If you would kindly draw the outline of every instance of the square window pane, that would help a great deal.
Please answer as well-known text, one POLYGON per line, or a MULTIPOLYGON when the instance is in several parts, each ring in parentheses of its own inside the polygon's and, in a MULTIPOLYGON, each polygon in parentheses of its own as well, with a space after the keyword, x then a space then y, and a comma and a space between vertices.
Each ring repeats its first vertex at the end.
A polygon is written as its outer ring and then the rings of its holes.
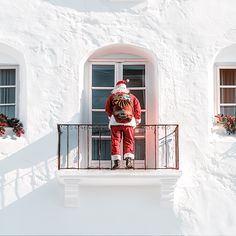
POLYGON ((100 154, 100 160, 111 160, 111 140, 109 139, 101 139, 99 143, 99 139, 95 138, 93 138, 92 141, 92 160, 99 160, 99 152, 100 154))
POLYGON ((92 108, 95 109, 105 109, 106 102, 109 95, 110 97, 111 93, 111 90, 92 90, 92 108))
POLYGON ((236 106, 221 106, 220 109, 220 114, 227 115, 229 115, 236 116, 236 106))
POLYGON ((114 86, 114 82, 115 72, 114 74, 115 66, 113 65, 92 65, 92 86, 95 87, 112 87, 114 86))
POLYGON ((236 85, 236 69, 220 69, 220 85, 236 85))
POLYGON ((93 111, 92 114, 92 123, 95 124, 107 124, 108 126, 109 120, 106 113, 103 111, 93 111))
POLYGON ((130 90, 131 93, 137 97, 140 103, 142 109, 145 109, 145 90, 130 90))
POLYGON ((0 103, 2 104, 15 103, 15 88, 0 88, 0 103))
POLYGON ((9 106, 0 106, 0 113, 2 113, 10 118, 14 118, 15 116, 15 106, 13 105, 9 106))
POLYGON ((220 91, 220 103, 236 103, 236 89, 234 88, 221 88, 220 91))
POLYGON ((15 85, 15 69, 0 69, 0 86, 9 85, 15 85))
POLYGON ((145 158, 145 139, 143 138, 139 138, 137 139, 136 137, 135 142, 135 160, 144 160, 145 158))
POLYGON ((127 83, 127 87, 145 87, 145 65, 123 65, 123 78, 124 80, 128 79, 130 80, 128 84, 127 83))

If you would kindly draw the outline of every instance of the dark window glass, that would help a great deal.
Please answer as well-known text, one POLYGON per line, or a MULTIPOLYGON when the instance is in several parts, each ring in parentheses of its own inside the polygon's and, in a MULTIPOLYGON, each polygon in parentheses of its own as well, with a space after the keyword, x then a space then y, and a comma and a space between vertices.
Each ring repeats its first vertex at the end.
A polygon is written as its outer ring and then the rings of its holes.
POLYGON ((0 104, 2 104, 15 103, 15 88, 0 88, 0 104))
POLYGON ((145 65, 124 65, 123 68, 123 78, 124 80, 128 79, 130 80, 127 86, 128 87, 144 87, 145 85, 145 65))
POLYGON ((144 138, 140 139, 141 138, 136 138, 135 141, 135 160, 144 160, 145 154, 145 140, 144 138))
POLYGON ((95 124, 108 124, 109 121, 106 113, 102 111, 101 112, 99 111, 93 111, 92 114, 92 123, 95 124))
POLYGON ((15 106, 11 105, 7 106, 0 106, 0 113, 2 113, 9 117, 10 118, 16 117, 15 116, 15 106))
POLYGON ((145 109, 145 90, 130 90, 131 93, 137 97, 140 103, 142 109, 145 109))
POLYGON ((6 85, 6 86, 10 85, 14 85, 16 84, 15 79, 15 69, 1 69, 0 72, 0 86, 2 86, 6 85))
POLYGON ((111 90, 93 90, 92 93, 92 108, 95 109, 105 109, 106 102, 109 95, 111 95, 111 90))
POLYGON ((95 87, 113 87, 114 85, 114 70, 115 66, 113 65, 92 65, 92 86, 95 87))
POLYGON ((93 138, 92 141, 92 160, 99 160, 99 152, 100 154, 100 160, 110 160, 111 158, 111 140, 106 139, 100 140, 100 143, 98 138, 93 138))
POLYGON ((146 123, 145 112, 142 112, 141 115, 141 124, 145 124, 146 123))
POLYGON ((236 89, 234 88, 220 88, 220 103, 236 103, 236 89))
POLYGON ((92 135, 95 136, 110 136, 111 132, 110 134, 110 129, 108 127, 108 122, 107 124, 101 127, 102 126, 93 126, 92 131, 92 135))
POLYGON ((236 69, 220 69, 220 85, 236 85, 236 69))

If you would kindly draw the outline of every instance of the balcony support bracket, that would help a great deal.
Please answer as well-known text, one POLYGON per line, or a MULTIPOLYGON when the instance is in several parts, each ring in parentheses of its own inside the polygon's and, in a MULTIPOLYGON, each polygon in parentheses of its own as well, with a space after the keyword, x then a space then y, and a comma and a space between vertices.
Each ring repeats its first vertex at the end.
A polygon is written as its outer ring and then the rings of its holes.
POLYGON ((78 170, 74 171, 70 170, 60 170, 57 172, 57 176, 60 183, 64 185, 64 205, 67 207, 79 207, 80 203, 79 198, 80 191, 80 186, 133 186, 156 186, 160 191, 160 205, 172 207, 174 196, 174 191, 177 181, 181 175, 181 171, 172 169, 174 170, 117 170, 113 171, 109 170, 78 170))

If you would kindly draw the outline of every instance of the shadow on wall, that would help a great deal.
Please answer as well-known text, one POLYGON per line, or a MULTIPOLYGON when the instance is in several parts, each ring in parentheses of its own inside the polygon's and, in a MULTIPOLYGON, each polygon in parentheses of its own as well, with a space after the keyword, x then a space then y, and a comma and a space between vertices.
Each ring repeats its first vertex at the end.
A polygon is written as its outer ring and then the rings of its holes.
POLYGON ((127 10, 129 10, 136 7, 140 8, 141 7, 142 9, 146 7, 148 1, 146 0, 85 0, 87 1, 81 0, 43 0, 50 3, 59 6, 73 9, 80 12, 91 12, 89 11, 98 12, 108 12, 106 11, 113 12, 117 12, 127 10))
POLYGON ((51 133, 50 133, 42 138, 0 161, 0 209, 6 207, 45 184, 51 179, 55 177, 56 164, 57 142, 57 135, 56 131, 51 133))
MULTIPOLYGON (((41 187, 47 183, 51 180, 55 178, 55 174, 57 169, 57 155, 58 135, 57 130, 55 125, 52 132, 46 135, 34 142, 29 144, 18 151, 6 157, 0 161, 0 210, 8 206, 32 192, 41 187)), ((78 118, 80 113, 76 113, 67 123, 78 123, 78 118)), ((2 145, 7 145, 4 143, 0 143, 0 149, 2 145)))

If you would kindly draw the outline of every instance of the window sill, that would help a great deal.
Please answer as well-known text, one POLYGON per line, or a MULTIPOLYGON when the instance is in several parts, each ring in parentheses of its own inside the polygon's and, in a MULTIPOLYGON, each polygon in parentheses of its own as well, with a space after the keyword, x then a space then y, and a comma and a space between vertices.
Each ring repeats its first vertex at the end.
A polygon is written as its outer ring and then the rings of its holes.
POLYGON ((161 196, 160 203, 168 206, 172 204, 172 199, 175 186, 177 181, 181 175, 181 171, 177 170, 59 170, 57 173, 58 181, 64 185, 64 194, 65 206, 70 207, 79 207, 79 187, 82 186, 157 186, 160 190, 161 196))
POLYGON ((236 134, 227 134, 225 130, 222 126, 215 125, 212 127, 210 141, 212 143, 219 142, 226 143, 230 142, 228 143, 234 142, 232 143, 236 142, 236 134))
POLYGON ((27 142, 25 137, 24 136, 18 137, 17 137, 13 131, 13 128, 9 127, 5 127, 6 132, 5 133, 4 135, 0 137, 0 144, 2 143, 6 144, 7 142, 7 144, 14 143, 25 144, 27 142))

